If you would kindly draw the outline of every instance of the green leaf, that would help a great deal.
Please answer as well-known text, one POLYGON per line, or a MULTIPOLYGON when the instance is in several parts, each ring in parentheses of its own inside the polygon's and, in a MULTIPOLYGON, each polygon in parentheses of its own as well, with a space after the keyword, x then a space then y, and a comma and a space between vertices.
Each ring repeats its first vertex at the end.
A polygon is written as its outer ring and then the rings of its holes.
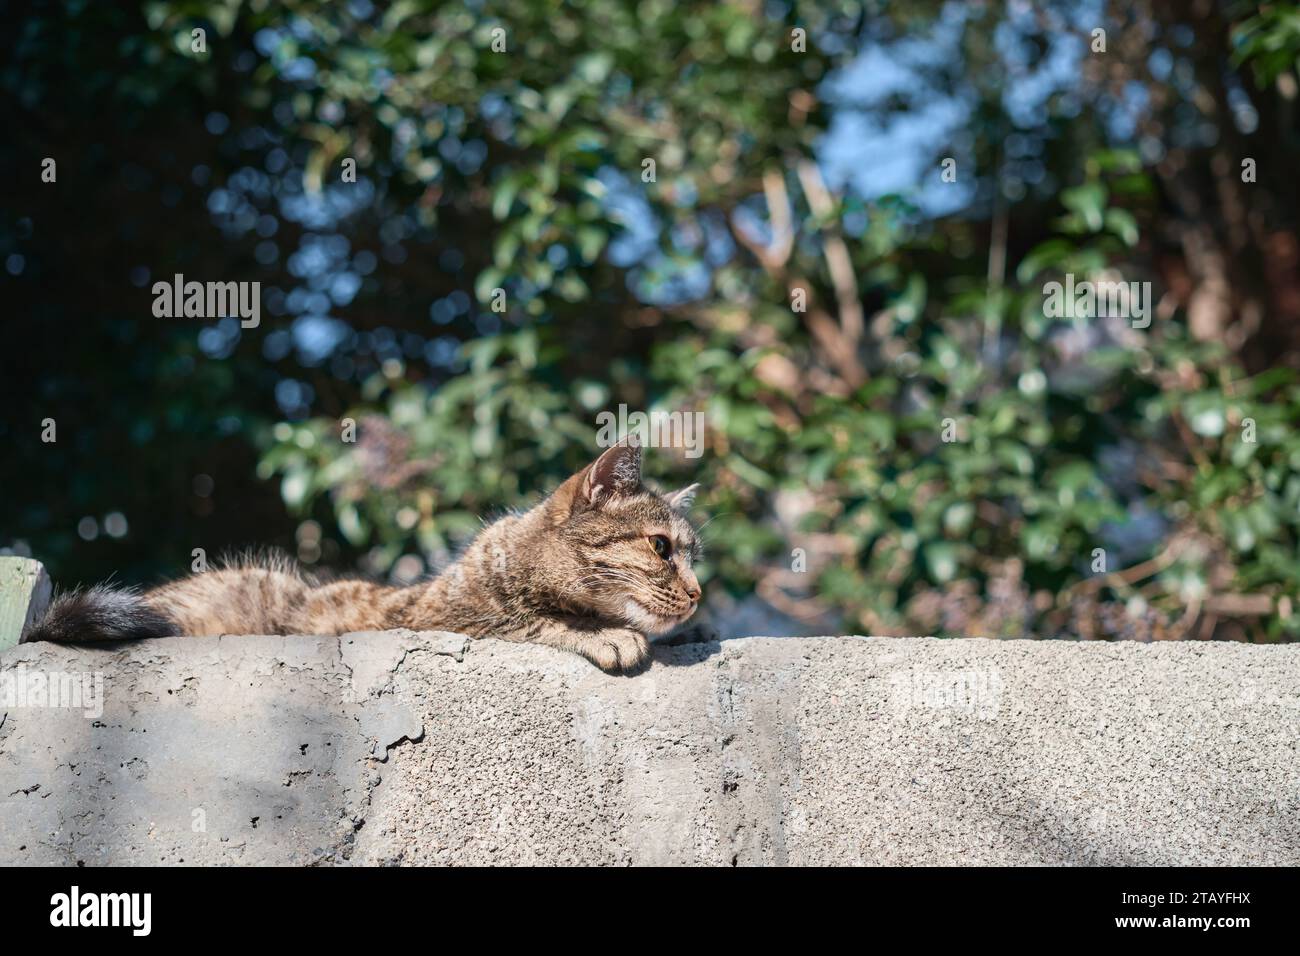
POLYGON ((928 544, 924 549, 924 558, 927 569, 931 577, 938 583, 945 583, 954 579, 958 570, 958 560, 956 547, 950 543, 942 542, 928 544))
POLYGON ((1127 210, 1119 208, 1109 208, 1105 214, 1105 221, 1107 229, 1116 235, 1129 247, 1135 246, 1139 238, 1139 231, 1136 218, 1127 210))
POLYGON ((1016 272, 1017 280, 1025 285, 1041 272, 1059 264, 1074 250, 1074 243, 1062 238, 1053 238, 1036 245, 1021 261, 1016 272))
POLYGON ((1102 228, 1107 197, 1107 190, 1101 183, 1091 182, 1064 190, 1061 194, 1061 200, 1064 206, 1081 217, 1091 231, 1096 232, 1102 228))

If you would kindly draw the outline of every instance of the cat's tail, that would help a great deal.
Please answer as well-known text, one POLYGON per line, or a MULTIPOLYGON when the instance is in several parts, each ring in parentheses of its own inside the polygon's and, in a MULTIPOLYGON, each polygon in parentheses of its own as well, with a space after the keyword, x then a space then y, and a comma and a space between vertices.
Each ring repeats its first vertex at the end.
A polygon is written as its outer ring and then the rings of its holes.
POLYGON ((66 592, 55 598, 45 616, 22 636, 24 642, 43 641, 65 643, 77 643, 163 637, 180 634, 179 628, 169 617, 145 603, 137 588, 116 588, 105 585, 66 592))

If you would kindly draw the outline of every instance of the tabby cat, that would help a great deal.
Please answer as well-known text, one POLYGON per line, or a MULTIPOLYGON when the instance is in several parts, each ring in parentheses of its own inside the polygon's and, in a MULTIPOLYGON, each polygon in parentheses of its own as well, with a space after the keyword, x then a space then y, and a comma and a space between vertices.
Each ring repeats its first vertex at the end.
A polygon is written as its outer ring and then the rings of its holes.
MULTIPOLYGON (((335 634, 392 628, 442 630, 542 644, 576 652, 606 671, 632 671, 649 660, 649 638, 678 633, 696 610, 702 593, 693 568, 701 543, 687 516, 697 485, 663 495, 642 485, 640 447, 633 441, 613 446, 528 512, 508 515, 483 528, 461 557, 433 580, 401 588, 359 580, 320 582, 287 561, 246 561, 172 582, 146 592, 98 586, 60 596, 24 640, 74 642, 186 635, 249 634, 335 634)), ((707 630, 689 637, 711 637, 707 630)))

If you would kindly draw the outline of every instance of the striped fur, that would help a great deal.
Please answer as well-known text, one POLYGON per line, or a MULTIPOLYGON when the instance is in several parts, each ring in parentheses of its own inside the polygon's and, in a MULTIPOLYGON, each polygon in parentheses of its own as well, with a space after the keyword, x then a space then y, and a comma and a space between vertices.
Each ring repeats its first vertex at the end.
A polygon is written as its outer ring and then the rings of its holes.
POLYGON ((675 629, 694 614, 701 592, 692 567, 699 554, 698 536, 686 517, 695 486, 668 495, 649 490, 641 482, 640 449, 631 443, 614 447, 562 484, 548 499, 525 513, 508 515, 485 527, 456 562, 431 581, 400 588, 352 578, 326 581, 305 573, 287 558, 263 555, 244 559, 143 592, 99 586, 59 596, 44 619, 23 638, 29 641, 81 642, 184 635, 239 634, 336 634, 403 627, 415 630, 444 630, 547 644, 580 653, 608 671, 638 668, 649 657, 649 638, 675 629))

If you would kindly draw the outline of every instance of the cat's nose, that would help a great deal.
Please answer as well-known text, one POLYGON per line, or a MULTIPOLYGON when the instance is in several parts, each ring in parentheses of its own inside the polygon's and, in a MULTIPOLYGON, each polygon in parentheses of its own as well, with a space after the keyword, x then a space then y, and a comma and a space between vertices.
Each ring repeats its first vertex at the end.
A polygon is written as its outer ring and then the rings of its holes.
POLYGON ((688 568, 679 568, 679 581, 684 592, 688 598, 692 605, 697 604, 701 596, 701 589, 698 580, 692 570, 688 568))

